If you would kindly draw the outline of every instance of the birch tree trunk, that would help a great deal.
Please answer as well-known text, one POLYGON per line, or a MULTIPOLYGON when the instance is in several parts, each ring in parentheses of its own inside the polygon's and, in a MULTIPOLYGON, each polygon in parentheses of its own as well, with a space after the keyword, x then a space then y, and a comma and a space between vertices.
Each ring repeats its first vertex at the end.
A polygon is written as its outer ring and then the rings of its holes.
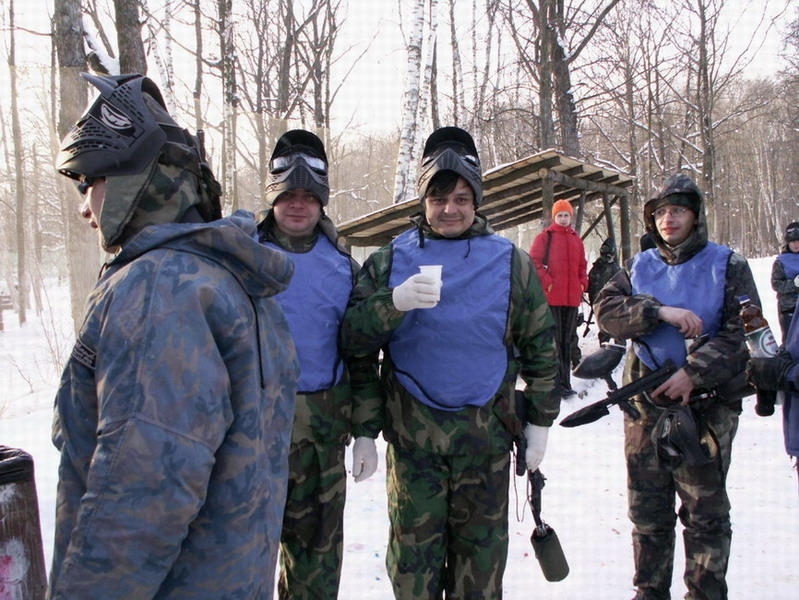
POLYGON ((15 19, 14 0, 9 0, 9 38, 8 61, 10 80, 10 92, 12 131, 15 179, 15 232, 17 256, 17 309, 19 324, 27 323, 27 307, 29 287, 29 279, 27 254, 28 250, 26 217, 28 212, 25 185, 26 179, 23 166, 24 151, 19 114, 16 64, 15 19))
POLYGON ((218 0, 218 12, 220 40, 219 41, 221 58, 220 63, 222 77, 224 101, 223 118, 223 146, 222 185, 232 213, 239 209, 237 187, 236 160, 237 124, 238 98, 235 64, 235 47, 233 34, 234 24, 232 10, 232 0, 218 0))
POLYGON ((422 44, 424 29, 424 18, 425 0, 414 0, 411 14, 412 20, 406 48, 408 60, 405 78, 405 90, 403 106, 401 131, 396 174, 394 184, 393 203, 398 203, 415 195, 413 189, 414 183, 411 177, 411 163, 418 133, 417 122, 421 81, 422 49, 422 44))

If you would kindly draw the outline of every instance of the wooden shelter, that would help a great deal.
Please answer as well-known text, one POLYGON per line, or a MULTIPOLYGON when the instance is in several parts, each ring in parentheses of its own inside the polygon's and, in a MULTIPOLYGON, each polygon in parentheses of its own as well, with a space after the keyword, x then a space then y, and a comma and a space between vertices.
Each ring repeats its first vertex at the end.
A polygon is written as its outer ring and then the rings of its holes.
MULTIPOLYGON (((611 208, 618 203, 620 219, 619 227, 621 256, 625 261, 631 254, 629 203, 629 189, 633 183, 633 178, 620 172, 571 158, 555 150, 547 150, 492 169, 483 175, 483 200, 479 210, 488 218, 495 232, 549 216, 554 201, 562 199, 570 201, 575 208, 575 227, 585 237, 604 219, 608 236, 616 237, 611 208), (586 229, 581 228, 586 202, 602 201, 603 208, 598 217, 586 229)), ((415 198, 376 211, 339 225, 340 232, 352 246, 382 246, 409 227, 408 218, 420 211, 419 200, 415 198)))

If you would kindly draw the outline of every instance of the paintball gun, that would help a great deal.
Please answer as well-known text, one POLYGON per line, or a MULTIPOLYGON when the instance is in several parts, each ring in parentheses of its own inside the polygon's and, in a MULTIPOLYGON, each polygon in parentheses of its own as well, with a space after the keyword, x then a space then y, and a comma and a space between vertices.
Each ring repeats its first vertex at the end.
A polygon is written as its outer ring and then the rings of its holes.
POLYGON ((542 490, 544 486, 545 478, 538 468, 534 472, 528 471, 531 492, 528 498, 531 506, 536 526, 531 537, 531 543, 544 575, 547 581, 554 582, 563 580, 569 574, 569 567, 557 535, 553 529, 543 521, 540 515, 541 510, 542 490))
POLYGON ((585 321, 585 328, 581 337, 585 338, 588 334, 590 330, 590 326, 595 322, 593 322, 594 310, 592 305, 588 317, 585 321))
POLYGON ((603 417, 610 414, 609 407, 616 405, 633 419, 640 419, 640 413, 628 401, 635 396, 650 391, 668 380, 678 369, 670 359, 662 367, 639 379, 623 387, 609 391, 605 399, 588 405, 565 417, 559 424, 565 427, 574 427, 594 422, 603 417))

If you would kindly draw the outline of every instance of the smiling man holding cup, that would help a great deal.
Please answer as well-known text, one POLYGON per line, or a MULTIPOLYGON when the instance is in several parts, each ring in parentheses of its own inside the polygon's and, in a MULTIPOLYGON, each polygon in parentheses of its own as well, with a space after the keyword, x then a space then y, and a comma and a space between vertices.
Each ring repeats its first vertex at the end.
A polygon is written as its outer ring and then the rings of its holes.
POLYGON ((436 130, 426 142, 419 171, 418 191, 423 211, 412 220, 414 226, 368 258, 360 272, 342 324, 342 348, 359 356, 383 349, 381 375, 384 391, 382 402, 372 407, 363 433, 375 438, 382 431, 387 442, 388 504, 391 524, 386 563, 396 598, 500 598, 508 545, 508 497, 511 441, 514 437, 527 439, 526 467, 534 471, 544 457, 548 430, 559 412, 560 398, 552 394, 557 370, 554 343, 554 322, 528 254, 494 232, 478 210, 482 199, 482 174, 475 144, 468 132, 454 126, 436 130), (517 411, 514 400, 517 377, 524 379, 523 405, 517 411), (440 265, 441 275, 429 271, 440 265))

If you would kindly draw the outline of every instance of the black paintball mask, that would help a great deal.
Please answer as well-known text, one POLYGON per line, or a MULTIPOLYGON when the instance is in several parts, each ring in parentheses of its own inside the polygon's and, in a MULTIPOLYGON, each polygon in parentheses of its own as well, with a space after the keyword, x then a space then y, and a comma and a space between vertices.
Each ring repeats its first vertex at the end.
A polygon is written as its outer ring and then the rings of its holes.
POLYGON ((435 175, 444 171, 451 171, 464 178, 474 192, 475 209, 481 205, 483 192, 481 165, 474 141, 469 133, 462 129, 455 127, 444 127, 435 131, 428 137, 423 151, 423 155, 419 170, 417 189, 419 200, 423 202, 430 184, 435 175))
POLYGON ((323 208, 327 206, 329 199, 328 162, 323 143, 315 134, 304 130, 291 130, 282 135, 277 142, 270 161, 268 181, 266 187, 266 200, 272 205, 281 194, 290 190, 302 188, 310 191, 320 202, 323 208))

